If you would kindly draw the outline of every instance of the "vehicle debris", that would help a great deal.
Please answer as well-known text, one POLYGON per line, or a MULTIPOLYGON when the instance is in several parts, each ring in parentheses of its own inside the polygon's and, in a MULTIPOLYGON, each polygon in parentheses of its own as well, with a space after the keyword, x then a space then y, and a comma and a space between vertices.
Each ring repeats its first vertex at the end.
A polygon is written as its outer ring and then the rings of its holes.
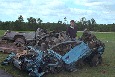
POLYGON ((26 44, 32 41, 32 42, 35 41, 38 36, 42 36, 42 35, 46 34, 46 31, 42 30, 44 29, 39 28, 34 32, 18 32, 7 30, 2 37, 2 40, 12 41, 16 43, 15 44, 20 46, 21 45, 26 44))
POLYGON ((5 54, 10 54, 11 52, 15 52, 16 53, 21 51, 24 50, 25 47, 17 47, 14 43, 10 43, 5 40, 1 40, 0 43, 0 52, 7 53, 5 54))
POLYGON ((88 31, 84 31, 83 35, 79 39, 78 41, 70 41, 68 37, 63 33, 64 34, 63 37, 64 39, 59 41, 60 35, 60 33, 55 33, 45 34, 45 36, 41 37, 40 35, 36 41, 36 45, 32 46, 26 46, 26 47, 22 52, 18 53, 16 53, 12 52, 2 63, 2 65, 7 65, 11 63, 13 63, 13 65, 21 70, 25 70, 28 71, 29 75, 29 76, 34 77, 40 77, 47 73, 57 73, 63 71, 69 71, 71 72, 77 70, 79 67, 80 63, 87 63, 91 66, 96 66, 102 62, 102 55, 104 51, 105 47, 104 43, 97 39, 95 35, 92 34, 88 31), (53 40, 55 39, 58 39, 58 41, 53 40), (65 39, 66 38, 68 39, 65 39))
POLYGON ((44 42, 47 43, 45 42, 49 43, 47 44, 51 46, 61 42, 63 42, 71 39, 65 34, 67 33, 63 31, 61 32, 57 32, 59 33, 52 31, 51 33, 49 30, 49 32, 46 30, 44 30, 40 28, 39 28, 34 32, 18 32, 7 30, 2 37, 2 40, 13 41, 16 46, 20 47, 26 45, 35 45, 37 41, 38 45, 42 45, 40 44, 44 42))

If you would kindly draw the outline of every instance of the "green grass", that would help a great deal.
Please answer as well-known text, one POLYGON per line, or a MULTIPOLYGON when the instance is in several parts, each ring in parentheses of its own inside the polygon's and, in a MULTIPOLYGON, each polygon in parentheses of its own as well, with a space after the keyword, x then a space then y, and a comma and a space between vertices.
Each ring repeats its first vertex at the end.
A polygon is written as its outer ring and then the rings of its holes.
MULTIPOLYGON (((105 43, 105 51, 103 55, 102 54, 103 59, 103 63, 100 65, 96 67, 91 67, 87 65, 83 66, 83 68, 75 72, 67 72, 65 71, 58 74, 47 74, 43 77, 115 77, 115 32, 111 32, 113 33, 94 33, 97 37, 99 39, 105 43)), ((0 64, 0 69, 3 69, 14 76, 15 77, 28 77, 27 73, 24 72, 19 70, 11 65, 5 66, 1 66, 0 64)), ((1 62, 6 58, 7 54, 0 53, 0 62, 1 62)), ((81 36, 82 32, 78 32, 78 36, 81 36)), ((0 31, 0 35, 2 35, 4 32, 5 31, 0 31)))
POLYGON ((5 30, 0 30, 0 36, 2 36, 4 34, 5 30))

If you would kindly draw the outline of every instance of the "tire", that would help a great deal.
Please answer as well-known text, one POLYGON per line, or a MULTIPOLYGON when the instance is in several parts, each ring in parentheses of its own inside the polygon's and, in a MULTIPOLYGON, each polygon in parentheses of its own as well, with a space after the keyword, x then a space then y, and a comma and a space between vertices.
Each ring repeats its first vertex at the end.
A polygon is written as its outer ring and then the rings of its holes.
POLYGON ((17 37, 15 40, 15 44, 19 47, 25 45, 26 42, 25 41, 24 37, 17 37))

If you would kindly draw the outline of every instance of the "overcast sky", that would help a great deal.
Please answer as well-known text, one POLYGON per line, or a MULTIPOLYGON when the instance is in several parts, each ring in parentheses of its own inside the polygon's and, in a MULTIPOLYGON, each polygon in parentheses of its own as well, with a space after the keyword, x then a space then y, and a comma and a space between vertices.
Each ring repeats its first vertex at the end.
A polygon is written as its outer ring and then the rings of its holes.
POLYGON ((69 22, 71 19, 79 21, 81 17, 86 17, 87 20, 93 18, 95 19, 98 24, 102 23, 103 24, 108 24, 115 23, 115 0, 0 0, 0 20, 3 21, 13 21, 17 20, 19 15, 22 15, 24 17, 24 21, 27 21, 27 18, 32 17, 36 18, 40 18, 44 21, 42 22, 57 22, 59 20, 63 21, 65 16, 69 22))

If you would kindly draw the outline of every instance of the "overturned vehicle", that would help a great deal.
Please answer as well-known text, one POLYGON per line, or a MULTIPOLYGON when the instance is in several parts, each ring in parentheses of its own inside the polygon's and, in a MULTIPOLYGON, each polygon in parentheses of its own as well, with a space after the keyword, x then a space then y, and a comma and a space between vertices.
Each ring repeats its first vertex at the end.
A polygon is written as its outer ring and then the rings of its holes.
POLYGON ((96 35, 92 35, 89 31, 84 31, 83 35, 81 37, 78 41, 65 41, 52 46, 51 48, 47 48, 47 44, 46 43, 42 43, 41 46, 27 46, 25 50, 23 52, 19 53, 11 53, 2 63, 2 65, 6 65, 10 63, 13 63, 13 65, 21 70, 25 70, 28 71, 29 75, 29 76, 34 77, 40 77, 44 75, 46 73, 57 73, 63 70, 68 71, 76 71, 80 66, 81 68, 82 63, 87 63, 91 66, 96 66, 102 62, 102 55, 104 51, 105 47, 104 43, 103 43, 94 36, 96 35))

